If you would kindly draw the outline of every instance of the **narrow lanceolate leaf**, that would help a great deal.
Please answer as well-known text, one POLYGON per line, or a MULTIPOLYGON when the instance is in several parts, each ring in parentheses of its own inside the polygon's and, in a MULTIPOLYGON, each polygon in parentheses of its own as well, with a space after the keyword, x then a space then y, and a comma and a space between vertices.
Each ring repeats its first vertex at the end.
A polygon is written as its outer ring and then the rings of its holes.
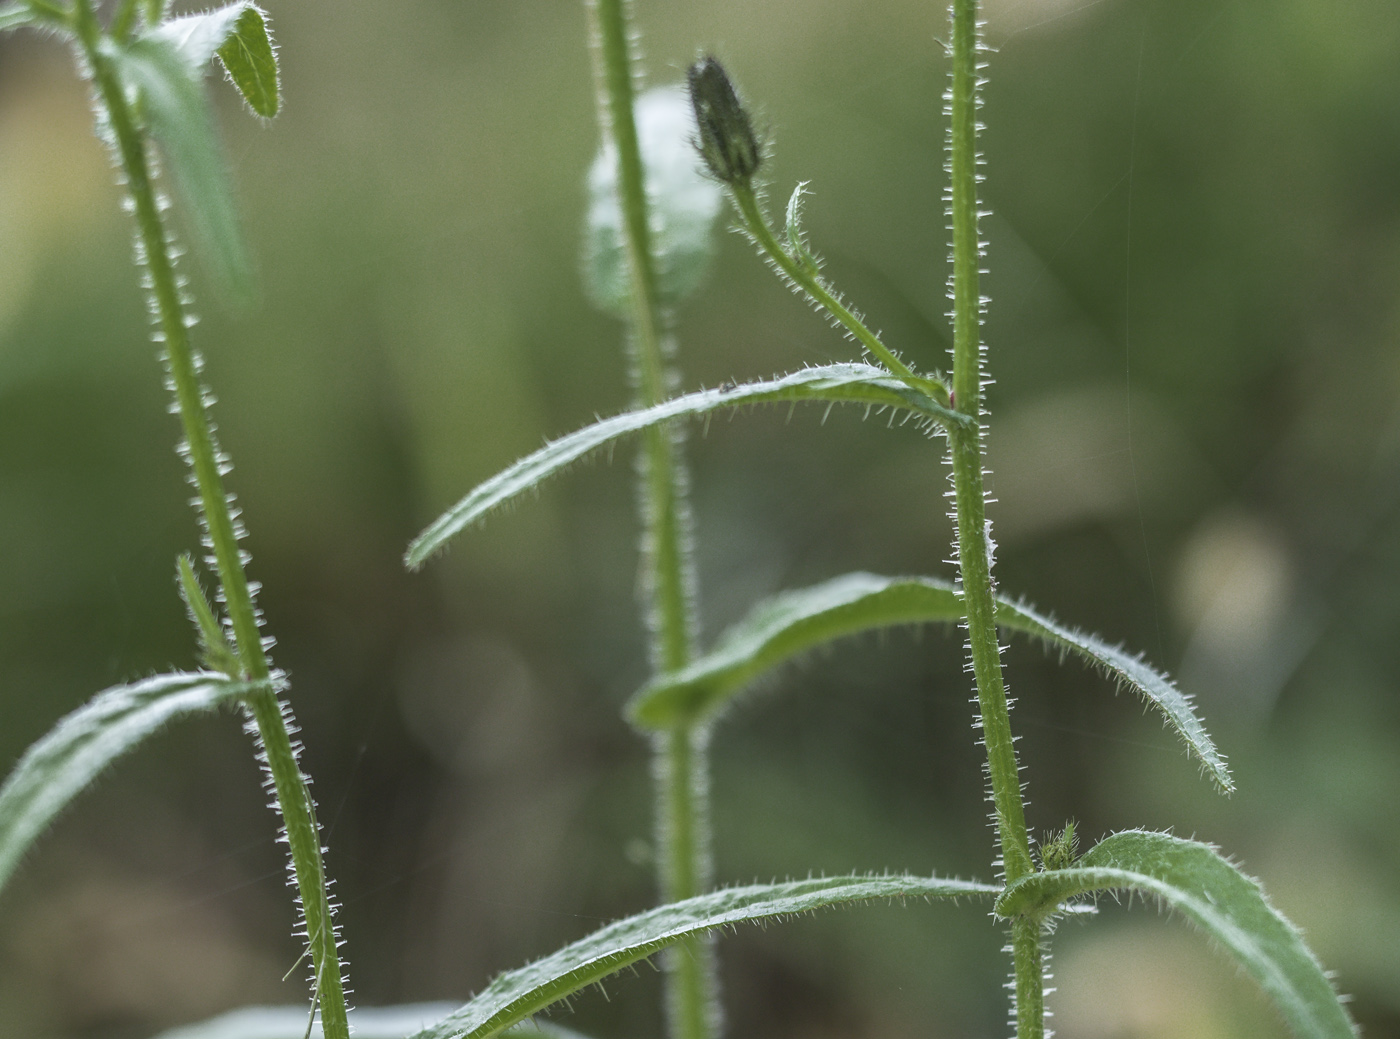
POLYGON ((173 41, 155 35, 139 38, 125 45, 105 43, 125 82, 135 88, 142 119, 160 145, 168 169, 176 185, 196 239, 221 285, 236 297, 245 299, 251 290, 251 269, 237 216, 230 179, 217 138, 208 100, 202 81, 202 65, 192 65, 173 41))
POLYGON ((415 1035, 411 1039, 488 1039, 559 1000, 686 937, 710 929, 811 911, 835 904, 886 899, 953 897, 991 894, 1000 889, 976 882, 905 876, 855 877, 850 876, 727 889, 653 909, 613 924, 530 965, 498 976, 481 994, 441 1022, 415 1035))
POLYGON ((1128 831, 1108 837, 1070 868, 1030 874, 1013 884, 997 899, 996 913, 1006 916, 1050 914, 1069 899, 1094 892, 1123 890, 1151 895, 1183 914, 1230 954, 1264 988, 1296 1035, 1305 1039, 1350 1039, 1358 1033, 1327 977, 1293 925, 1271 906, 1257 882, 1241 873, 1208 845, 1159 833, 1128 831))
POLYGON ((931 578, 893 578, 856 571, 811 587, 781 593, 756 605, 748 616, 721 635, 714 649, 679 672, 657 676, 634 697, 628 709, 630 718, 641 727, 657 730, 698 723, 715 715, 755 679, 810 649, 846 635, 893 625, 959 621, 963 606, 954 584, 931 578))
POLYGON ((222 675, 197 673, 160 675, 136 683, 109 688, 67 716, 26 751, 0 790, 0 888, 9 878, 28 848, 47 825, 113 761, 178 716, 211 710, 264 687, 266 683, 235 682, 222 675))
MULTIPOLYGON (((308 1035, 308 1009, 304 1006, 262 1007, 257 1006, 234 1010, 205 1021, 172 1029, 160 1034, 156 1039, 322 1039, 323 1033, 319 1019, 313 1024, 308 1035)), ((378 1008, 357 1008, 349 1011, 348 1018, 355 1039, 400 1039, 445 1017, 457 1007, 455 1003, 420 1003, 378 1008)), ((524 1022, 506 1032, 509 1039, 586 1039, 580 1034, 547 1022, 524 1022)))
POLYGON ((1218 751, 1186 694, 1182 693, 1169 678, 1141 659, 1092 635, 1067 627, 1025 605, 997 597, 997 620, 1000 625, 1039 640, 1062 653, 1072 653, 1108 676, 1119 688, 1133 691, 1158 709, 1169 727, 1176 731, 1222 793, 1232 793, 1234 786, 1224 756, 1218 751))
MULTIPOLYGON (((721 185, 701 173, 691 141, 693 126, 689 101, 681 87, 661 87, 646 92, 637 99, 635 112, 638 140, 644 167, 658 302, 669 307, 689 296, 704 280, 714 253, 714 226, 722 205, 721 185)), ((585 233, 584 280, 591 299, 600 308, 624 320, 630 313, 630 277, 623 237, 623 220, 618 198, 618 152, 610 140, 602 147, 587 176, 589 203, 585 233)))
MULTIPOLYGON (((628 709, 632 721, 645 728, 659 730, 712 718, 756 679, 810 649, 845 635, 901 624, 958 622, 963 616, 962 596, 954 583, 929 577, 891 577, 853 572, 809 588, 782 593, 758 604, 747 617, 722 634, 714 649, 680 671, 657 677, 635 695, 628 709)), ((1027 634, 1081 657, 1157 707, 1223 790, 1234 789, 1224 762, 1187 699, 1167 678, 1119 649, 1054 622, 1019 602, 998 598, 997 621, 1003 628, 1027 634)))
POLYGON ((912 413, 930 422, 961 422, 965 420, 883 370, 864 364, 839 364, 802 370, 773 380, 720 387, 683 395, 646 409, 623 413, 567 435, 519 461, 482 484, 436 520, 409 546, 405 563, 415 569, 461 530, 593 451, 627 435, 676 419, 757 404, 810 402, 830 404, 857 404, 912 413))

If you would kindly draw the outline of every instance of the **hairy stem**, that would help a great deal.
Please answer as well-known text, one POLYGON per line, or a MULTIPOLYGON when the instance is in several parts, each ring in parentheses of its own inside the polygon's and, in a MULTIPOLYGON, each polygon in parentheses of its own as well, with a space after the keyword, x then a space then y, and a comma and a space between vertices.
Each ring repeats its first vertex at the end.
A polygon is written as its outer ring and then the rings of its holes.
MULTIPOLYGON (((271 669, 259 630, 258 615, 240 551, 234 513, 223 485, 224 459, 215 438, 188 333, 189 322, 153 183, 146 137, 135 121, 116 69, 103 51, 102 33, 88 0, 77 0, 76 26, 127 182, 170 379, 185 438, 183 449, 192 468, 207 536, 244 677, 251 680, 269 679, 271 669)), ((294 726, 287 706, 272 689, 249 696, 248 703, 284 823, 293 873, 299 890, 326 1039, 348 1039, 345 999, 317 822, 305 775, 301 772, 291 734, 294 726)))
MULTIPOLYGON (((667 360, 672 348, 665 314, 658 301, 644 172, 634 116, 634 75, 626 0, 589 0, 599 119, 615 146, 618 166, 617 180, 630 282, 630 328, 638 394, 643 407, 662 402, 671 389, 667 360)), ((651 639, 650 656, 654 672, 678 670, 687 664, 695 652, 694 575, 690 554, 686 477, 675 428, 667 426, 649 430, 644 441, 640 493, 644 530, 643 574, 651 639)), ((711 884, 711 860, 708 821, 708 741, 704 732, 685 726, 655 740, 657 868, 663 899, 675 902, 704 892, 711 884)), ((668 955, 667 1012, 673 1039, 709 1039, 719 1032, 717 982, 712 938, 691 938, 668 955)))
POLYGON ((1013 922, 1011 947, 1014 965, 1016 1032, 1018 1039, 1041 1039, 1044 1033, 1044 951, 1042 945, 1042 920, 1037 918, 1019 918, 1013 922))
POLYGON ((929 395, 940 404, 948 404, 947 387, 937 378, 918 375, 895 355, 820 279, 791 257, 776 239, 763 214, 752 187, 745 183, 728 185, 745 227, 761 250, 793 285, 844 326, 853 337, 893 373, 918 391, 929 395))
MULTIPOLYGON (((953 0, 949 146, 950 204, 953 262, 952 289, 954 332, 953 396, 955 408, 973 420, 971 427, 949 427, 948 432, 954 483, 956 528, 970 656, 976 684, 1004 877, 1008 884, 1033 871, 995 621, 995 606, 983 483, 981 428, 982 369, 980 267, 982 255, 978 217, 977 133, 979 28, 977 0, 953 0)), ((1043 1035, 1043 987, 1038 922, 1026 921, 1013 924, 1012 946, 1016 995, 1018 1039, 1040 1039, 1043 1035)))

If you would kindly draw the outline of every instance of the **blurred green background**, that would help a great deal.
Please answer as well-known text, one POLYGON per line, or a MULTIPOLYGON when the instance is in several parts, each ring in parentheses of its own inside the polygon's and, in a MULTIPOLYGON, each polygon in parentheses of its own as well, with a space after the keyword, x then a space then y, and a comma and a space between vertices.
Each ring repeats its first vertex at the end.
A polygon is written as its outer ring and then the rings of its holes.
MULTIPOLYGON (((1035 830, 1077 817, 1086 838, 1139 824, 1211 840, 1237 857, 1309 936, 1371 1037, 1400 1036, 1400 31, 1392 0, 989 0, 990 83, 986 91, 993 505, 1001 587, 1148 654, 1193 692, 1236 772, 1240 793, 1219 799, 1159 724, 1097 677, 1018 643, 1006 655, 1035 830)), ((284 65, 285 113, 266 128, 246 117, 226 83, 214 89, 262 283, 255 307, 225 308, 191 262, 219 421, 251 532, 252 567, 309 748, 357 1004, 464 998, 492 976, 652 901, 647 748, 618 715, 646 671, 636 608, 631 448, 573 472, 413 576, 398 563, 408 539, 471 485, 551 437, 627 405, 619 325, 589 309, 578 277, 584 172, 597 146, 582 6, 557 0, 302 1, 271 7, 284 65)), ((197 539, 114 180, 66 51, 23 32, 0 39, 0 752, 5 769, 63 714, 106 685, 194 661, 172 568, 197 539)), ((0 1037, 126 1039, 242 1004, 300 1001, 289 892, 246 736, 227 716, 182 723, 115 770, 45 837, 0 903, 0 1037)), ((808 226, 832 276, 911 361, 945 364, 941 4, 847 0, 637 2, 650 83, 675 82, 700 47, 718 52, 754 103, 774 145, 768 180, 779 203, 799 178, 813 182, 808 226)), ((742 703, 714 734, 718 876, 726 881, 884 868, 989 877, 992 845, 957 636, 901 632, 838 644, 742 703)), ((801 411, 742 415, 690 438, 706 638, 761 596, 851 570, 950 573, 941 448, 907 428, 801 411)), ((722 949, 731 1034, 834 1039, 1005 1035, 1001 938, 980 907, 863 908, 725 938, 722 949)), ((1178 921, 1108 903, 1097 920, 1064 924, 1056 943, 1056 1026, 1084 1039, 1280 1036, 1284 1028, 1247 982, 1178 921)), ((853 357, 852 348, 778 283, 737 235, 724 235, 712 280, 678 315, 686 387, 853 357)), ((575 1001, 571 1022, 604 1039, 660 1035, 659 976, 645 969, 575 1001)))

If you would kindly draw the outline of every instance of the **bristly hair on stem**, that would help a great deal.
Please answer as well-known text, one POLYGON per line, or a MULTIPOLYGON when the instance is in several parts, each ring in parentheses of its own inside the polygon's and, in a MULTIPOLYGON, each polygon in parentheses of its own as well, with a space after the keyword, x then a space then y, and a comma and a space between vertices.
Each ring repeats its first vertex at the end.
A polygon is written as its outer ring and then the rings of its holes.
MULTIPOLYGON (((151 126, 141 118, 151 113, 150 97, 179 98, 182 127, 209 125, 201 68, 190 64, 175 51, 157 48, 158 60, 142 62, 137 41, 125 49, 99 24, 90 0, 77 0, 73 9, 80 64, 92 80, 99 113, 99 130, 121 170, 136 225, 136 248, 167 375, 184 438, 180 450, 189 463, 209 561, 218 574, 218 600, 223 606, 228 629, 226 637, 187 563, 180 568, 181 586, 207 652, 225 667, 254 680, 269 680, 267 688, 246 697, 247 719, 282 826, 281 839, 288 845, 290 880, 299 893, 300 928, 313 960, 313 1007, 319 1007, 326 1039, 348 1039, 346 992, 334 922, 335 904, 330 896, 322 856, 321 834, 306 776, 299 766, 300 745, 288 702, 279 695, 285 683, 269 661, 255 597, 258 586, 246 577, 247 554, 238 546, 243 527, 223 481, 230 463, 219 447, 208 409, 213 397, 200 381, 201 362, 190 341, 189 293, 175 268, 176 253, 163 217, 166 204, 157 189, 151 126)), ((160 140, 169 154, 171 139, 160 140)))

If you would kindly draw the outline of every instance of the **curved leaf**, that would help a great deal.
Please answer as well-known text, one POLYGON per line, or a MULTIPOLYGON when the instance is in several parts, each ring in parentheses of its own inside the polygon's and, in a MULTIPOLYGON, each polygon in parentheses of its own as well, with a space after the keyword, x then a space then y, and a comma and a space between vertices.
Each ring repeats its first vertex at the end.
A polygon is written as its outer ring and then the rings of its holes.
MULTIPOLYGON (((680 671, 656 677, 633 697, 627 711, 632 721, 645 728, 659 730, 712 718, 756 678, 809 649, 845 635, 900 624, 960 621, 963 615, 961 597, 955 583, 928 577, 890 577, 854 572, 805 589, 784 592, 761 603, 720 637, 715 648, 680 671)), ((1186 697, 1169 679, 1125 652, 1055 622, 1023 604, 998 597, 997 620, 1002 627, 1038 638, 1064 652, 1072 652, 1156 706, 1221 788, 1227 792, 1234 788, 1224 761, 1186 697)))
MULTIPOLYGON (((658 301, 669 306, 680 302, 698 287, 707 273, 714 251, 713 228, 723 203, 720 183, 701 174, 691 140, 694 128, 691 105, 683 88, 672 86, 652 89, 637 98, 635 112, 638 141, 644 166, 658 301)), ((584 281, 593 302, 601 309, 625 320, 629 313, 630 277, 622 231, 622 215, 617 196, 617 148, 608 139, 594 161, 587 178, 589 202, 585 232, 584 281)))
POLYGON ((162 674, 136 683, 108 688, 68 715, 26 751, 0 790, 0 888, 9 879, 26 850, 41 832, 107 766, 177 716, 212 709, 267 686, 267 683, 238 682, 214 673, 162 674))
POLYGON ((232 188, 202 82, 202 64, 191 64, 175 42, 155 35, 138 38, 123 46, 107 41, 103 47, 116 64, 124 81, 135 88, 144 121, 162 148, 166 163, 187 209, 191 227, 220 285, 240 299, 251 294, 251 268, 234 204, 232 188))
POLYGON ((1232 793, 1235 787, 1224 757, 1215 746, 1191 703, 1191 697, 1180 691, 1170 679, 1143 660, 1094 636, 1063 625, 1022 603, 997 597, 997 619, 999 624, 1037 639, 1062 653, 1072 653, 1102 672, 1121 689, 1131 690, 1159 709, 1168 726, 1177 732, 1222 793, 1232 793))
POLYGON ((656 908, 612 924, 525 967, 498 976, 483 992, 443 1021, 414 1035, 411 1039, 487 1039, 561 999, 692 934, 719 927, 805 912, 840 903, 912 897, 955 897, 996 893, 999 888, 975 882, 904 876, 838 877, 727 889, 656 908))
POLYGON ((1349 1039, 1358 1034, 1332 985, 1295 928, 1270 905, 1257 882, 1241 873, 1210 846, 1160 833, 1129 831, 1107 837, 1071 868, 1032 874, 1009 886, 996 902, 996 912, 1002 916, 1051 914, 1067 900, 1083 894, 1109 890, 1128 890, 1152 895, 1182 913, 1229 953, 1256 979, 1297 1035, 1306 1039, 1349 1039))
POLYGON ((619 438, 677 418, 701 415, 752 404, 790 402, 845 403, 903 410, 932 421, 961 423, 965 420, 883 370, 864 364, 839 364, 802 370, 773 380, 728 386, 683 395, 646 409, 623 413, 557 439, 481 484, 440 517, 412 542, 404 560, 414 570, 461 530, 586 455, 619 438))
POLYGON ((720 635, 715 648, 680 671, 659 675, 635 695, 628 707, 629 718, 639 726, 660 731, 680 724, 693 725, 714 716, 756 678, 812 648, 840 637, 876 628, 939 621, 956 622, 963 617, 962 601, 953 583, 931 578, 892 578, 856 571, 805 589, 783 592, 757 604, 745 618, 720 635))

